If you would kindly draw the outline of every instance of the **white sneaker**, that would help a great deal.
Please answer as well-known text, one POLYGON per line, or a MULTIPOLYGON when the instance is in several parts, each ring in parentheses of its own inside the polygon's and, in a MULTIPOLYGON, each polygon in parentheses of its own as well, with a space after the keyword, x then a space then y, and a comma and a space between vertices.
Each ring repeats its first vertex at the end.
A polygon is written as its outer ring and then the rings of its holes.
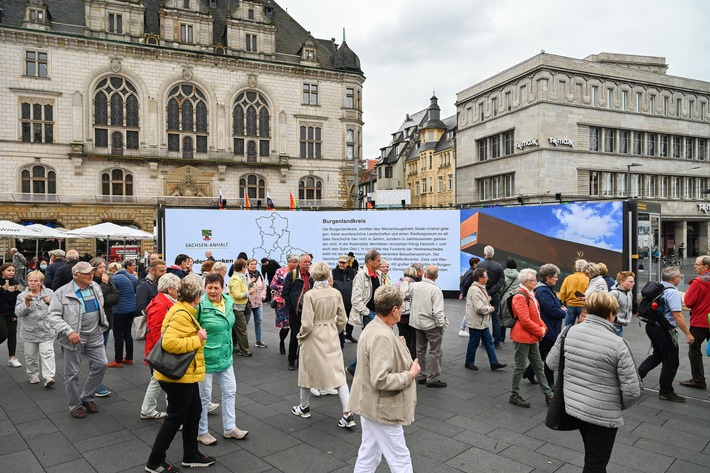
POLYGON ((10 358, 8 361, 8 366, 13 367, 21 367, 22 365, 17 358, 10 358))
POLYGON ((39 375, 35 374, 29 377, 29 383, 32 384, 37 384, 40 382, 39 375))
POLYGON ((45 380, 44 387, 47 388, 51 388, 54 384, 55 386, 55 382, 53 378, 48 378, 46 379, 45 380))
POLYGON ((320 391, 320 395, 337 395, 338 393, 338 391, 336 389, 332 388, 328 389, 321 389, 320 391))
POLYGON ((240 440, 245 438, 248 434, 249 432, 236 427, 231 430, 223 433, 223 437, 226 438, 232 438, 240 440))
POLYGON ((311 395, 318 397, 322 394, 321 393, 319 389, 314 388, 310 388, 310 391, 311 395))
POLYGON ((351 428, 355 426, 356 424, 354 420, 354 416, 351 412, 347 417, 344 414, 338 422, 338 426, 342 428, 351 428))
POLYGON ((469 337, 469 333, 465 330, 459 330, 459 336, 464 337, 469 337))
POLYGON ((311 416, 310 409, 309 405, 304 407, 299 404, 299 405, 292 407, 291 411, 293 415, 299 416, 303 418, 310 418, 311 416))
POLYGON ((197 440, 203 444, 208 446, 213 445, 217 443, 217 439, 208 432, 207 433, 200 435, 198 435, 197 440))
POLYGON ((208 413, 210 413, 214 411, 221 406, 220 405, 219 403, 214 403, 210 402, 208 406, 208 413))

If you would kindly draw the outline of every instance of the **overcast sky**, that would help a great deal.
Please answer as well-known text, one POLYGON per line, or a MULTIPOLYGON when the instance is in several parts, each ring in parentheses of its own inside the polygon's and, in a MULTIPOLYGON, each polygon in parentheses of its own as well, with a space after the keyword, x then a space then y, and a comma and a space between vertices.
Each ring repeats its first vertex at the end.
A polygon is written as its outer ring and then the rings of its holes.
POLYGON ((364 121, 364 158, 377 158, 381 147, 385 147, 408 113, 413 113, 428 107, 432 91, 436 90, 443 117, 454 115, 456 94, 464 89, 537 54, 543 49, 548 53, 577 58, 601 52, 612 52, 666 57, 670 75, 710 81, 710 5, 707 0, 599 0, 595 2, 550 0, 276 0, 306 29, 316 38, 335 38, 340 43, 344 26, 348 44, 359 56, 366 79, 363 95, 364 121))

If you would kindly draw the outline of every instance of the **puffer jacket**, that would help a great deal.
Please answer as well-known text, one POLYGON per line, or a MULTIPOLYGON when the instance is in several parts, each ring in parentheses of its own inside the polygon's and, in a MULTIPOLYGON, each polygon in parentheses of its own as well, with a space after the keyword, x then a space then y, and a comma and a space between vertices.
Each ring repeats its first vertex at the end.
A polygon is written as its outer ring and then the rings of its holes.
POLYGON ((628 326, 632 319, 633 299, 632 291, 629 291, 622 288, 617 284, 612 288, 610 292, 617 300, 619 304, 619 310, 616 316, 615 324, 623 326, 628 326))
POLYGON ((48 314, 49 304, 44 301, 45 297, 53 298, 54 293, 52 290, 42 286, 39 295, 34 296, 30 302, 29 308, 25 303, 25 299, 30 290, 26 289, 18 296, 15 308, 15 314, 18 318, 19 324, 19 336, 23 341, 36 343, 53 340, 57 334, 50 326, 48 320, 48 314))
POLYGON ((112 278, 113 282, 120 294, 119 302, 113 307, 113 316, 134 316, 136 312, 136 305, 135 288, 137 281, 136 277, 124 270, 120 270, 115 273, 112 278))
POLYGON ((225 312, 223 313, 209 300, 208 295, 204 294, 197 309, 196 317, 199 323, 207 332, 207 338, 204 348, 204 355, 206 372, 211 373, 224 371, 233 365, 233 350, 232 331, 235 321, 235 316, 233 310, 233 302, 230 296, 223 294, 225 305, 225 312))
POLYGON ((597 276, 590 279, 589 284, 585 292, 584 293, 586 297, 593 293, 600 292, 608 292, 608 288, 607 283, 601 275, 597 276))
MULTIPOLYGON (((567 333, 564 350, 565 361, 564 374, 564 397, 567 414, 589 423, 610 428, 617 428, 623 425, 623 410, 629 408, 640 398, 643 386, 628 344, 622 337, 618 337, 612 322, 590 313, 583 322, 572 327, 567 333)), ((559 370, 561 336, 556 342, 546 359, 547 364, 551 370, 559 370)))
POLYGON ((173 305, 164 318, 161 330, 164 334, 162 340, 162 346, 165 351, 176 354, 188 353, 196 349, 198 350, 193 360, 184 376, 177 380, 166 377, 155 369, 152 376, 159 381, 178 383, 196 383, 205 379, 205 361, 203 352, 204 342, 200 341, 197 332, 201 328, 195 319, 196 309, 188 303, 179 301, 173 305))
POLYGON ((490 322, 491 314, 495 309, 490 303, 490 299, 484 285, 474 281, 469 289, 466 298, 465 317, 467 326, 472 329, 481 330, 485 329, 490 322))
POLYGON ((562 309, 562 303, 547 283, 538 282, 534 289, 534 292, 540 306, 540 314, 541 318, 547 327, 547 332, 543 338, 548 339, 552 344, 556 340, 562 329, 562 322, 566 316, 566 311, 562 309))
MULTIPOLYGON (((56 331, 59 344, 66 349, 73 351, 77 351, 77 346, 68 340, 68 335, 73 332, 81 333, 82 313, 82 302, 76 294, 74 290, 74 283, 68 283, 56 290, 50 304, 48 314, 49 325, 56 331)), ((108 321, 103 307, 104 303, 103 295, 100 287, 92 281, 89 288, 99 304, 99 331, 102 333, 108 330, 108 321)))
MULTIPOLYGON (((261 307, 266 296, 267 285, 261 273, 257 272, 255 280, 253 284, 255 291, 249 295, 249 298, 252 308, 256 308, 261 307)), ((250 273, 246 273, 248 277, 253 277, 250 273)))
POLYGON ((500 301, 504 301, 518 289, 520 285, 518 278, 519 273, 518 269, 506 268, 504 270, 505 280, 503 288, 503 294, 500 301))
POLYGON ((533 293, 524 287, 520 287, 518 293, 513 295, 512 304, 513 312, 518 321, 511 330, 510 337, 514 342, 529 344, 537 343, 545 334, 547 330, 545 323, 541 320, 538 303, 533 293), (524 296, 520 291, 524 291, 528 296, 529 302, 524 296))

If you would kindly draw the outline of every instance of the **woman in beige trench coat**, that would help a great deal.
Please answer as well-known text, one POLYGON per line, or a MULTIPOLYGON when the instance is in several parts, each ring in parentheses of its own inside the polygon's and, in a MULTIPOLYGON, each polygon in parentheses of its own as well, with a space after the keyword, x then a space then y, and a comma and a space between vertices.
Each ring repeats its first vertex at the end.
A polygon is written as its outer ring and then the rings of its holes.
POLYGON ((323 389, 337 389, 344 414, 338 422, 339 427, 350 428, 356 425, 352 413, 348 410, 349 392, 345 377, 343 357, 338 336, 345 326, 346 316, 341 293, 329 285, 332 278, 331 270, 325 262, 319 262, 310 267, 310 274, 314 281, 313 288, 304 294, 301 328, 297 337, 299 342, 299 365, 298 384, 300 388, 300 404, 291 409, 292 414, 305 418, 311 417, 309 404, 310 388, 323 389))

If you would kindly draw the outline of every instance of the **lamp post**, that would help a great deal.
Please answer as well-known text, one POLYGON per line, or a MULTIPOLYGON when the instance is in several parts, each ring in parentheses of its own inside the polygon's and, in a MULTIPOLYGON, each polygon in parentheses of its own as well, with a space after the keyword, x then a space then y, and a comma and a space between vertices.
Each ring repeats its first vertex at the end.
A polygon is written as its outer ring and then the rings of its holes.
POLYGON ((630 198, 631 196, 631 168, 634 167, 638 167, 643 165, 636 163, 632 163, 627 165, 627 197, 630 198))

